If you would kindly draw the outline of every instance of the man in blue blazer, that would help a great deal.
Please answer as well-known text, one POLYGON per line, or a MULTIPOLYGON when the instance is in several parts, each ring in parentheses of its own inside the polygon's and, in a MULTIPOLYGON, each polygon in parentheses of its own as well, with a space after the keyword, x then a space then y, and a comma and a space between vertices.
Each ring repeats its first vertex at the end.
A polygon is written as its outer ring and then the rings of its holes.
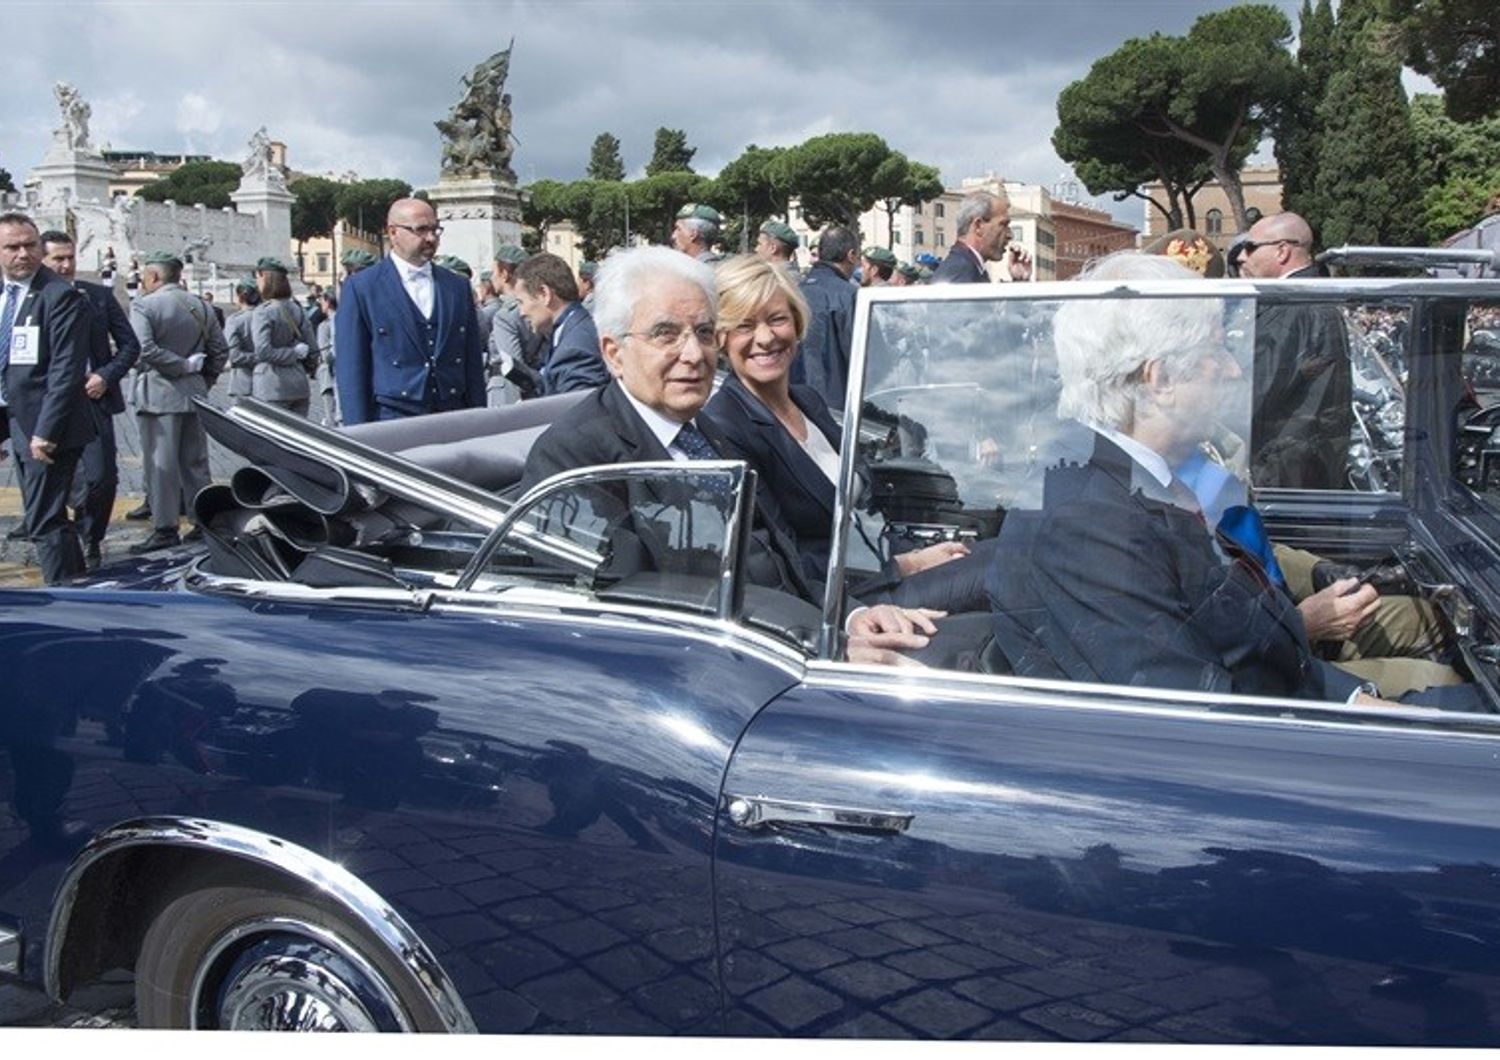
POLYGON ((76 246, 68 233, 54 230, 42 233, 43 264, 75 287, 85 297, 91 309, 88 370, 83 383, 96 434, 84 449, 71 500, 88 567, 100 563, 102 542, 108 527, 118 487, 117 451, 112 418, 125 409, 120 382, 140 356, 140 343, 123 308, 110 287, 76 280, 76 246))
POLYGON ((385 229, 392 253, 376 265, 350 276, 342 289, 335 330, 335 369, 339 401, 346 425, 485 405, 484 361, 476 308, 467 283, 461 275, 431 265, 442 233, 431 204, 417 199, 400 199, 391 205, 385 229))
POLYGON ((563 259, 543 252, 529 258, 517 267, 515 291, 520 314, 538 334, 548 340, 541 372, 543 395, 552 395, 576 390, 591 389, 607 384, 612 379, 601 354, 599 338, 593 319, 581 305, 578 288, 571 269, 563 259))

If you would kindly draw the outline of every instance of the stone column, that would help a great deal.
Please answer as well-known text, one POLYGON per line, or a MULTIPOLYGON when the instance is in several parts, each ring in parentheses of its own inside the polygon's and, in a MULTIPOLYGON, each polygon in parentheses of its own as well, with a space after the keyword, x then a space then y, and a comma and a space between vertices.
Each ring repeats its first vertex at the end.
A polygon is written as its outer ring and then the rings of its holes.
POLYGON ((272 256, 286 261, 292 252, 291 231, 291 207, 295 197, 281 180, 256 179, 248 175, 230 197, 239 213, 258 216, 261 220, 261 245, 260 256, 272 256))
POLYGON ((521 198, 513 184, 489 178, 459 178, 444 176, 428 193, 443 230, 439 252, 456 256, 469 264, 477 278, 487 275, 496 249, 506 243, 521 245, 521 198))

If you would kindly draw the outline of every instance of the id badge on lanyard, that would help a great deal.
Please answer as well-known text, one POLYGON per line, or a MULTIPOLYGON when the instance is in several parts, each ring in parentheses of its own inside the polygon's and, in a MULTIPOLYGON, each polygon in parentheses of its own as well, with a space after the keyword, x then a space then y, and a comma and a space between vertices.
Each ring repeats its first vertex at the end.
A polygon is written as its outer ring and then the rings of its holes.
POLYGON ((16 366, 34 366, 39 363, 40 349, 40 328, 32 323, 12 325, 9 359, 9 364, 16 366))

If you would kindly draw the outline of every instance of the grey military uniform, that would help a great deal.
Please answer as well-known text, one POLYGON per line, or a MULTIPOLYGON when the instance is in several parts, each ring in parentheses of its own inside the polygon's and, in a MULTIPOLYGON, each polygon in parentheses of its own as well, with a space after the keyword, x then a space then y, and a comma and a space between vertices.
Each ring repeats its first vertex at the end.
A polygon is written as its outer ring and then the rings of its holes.
POLYGON ((317 341, 313 328, 302 306, 291 300, 274 299, 262 303, 253 309, 252 328, 256 360, 252 378, 252 394, 255 398, 285 407, 301 415, 307 415, 310 401, 308 361, 315 356, 317 341))
POLYGON ((318 363, 315 384, 323 403, 322 422, 329 426, 337 426, 342 421, 338 408, 335 369, 335 351, 336 317, 325 317, 317 326, 318 363))
POLYGON ((224 329, 224 335, 228 350, 230 376, 228 386, 229 397, 252 396, 252 374, 256 362, 251 327, 253 316, 253 307, 242 309, 227 319, 224 329))
POLYGON ((518 364, 528 369, 538 364, 545 340, 534 331, 520 315, 517 300, 510 295, 497 300, 497 310, 493 316, 486 348, 487 404, 490 408, 518 403, 522 397, 520 389, 508 376, 518 364))
POLYGON ((228 347, 214 314, 204 301, 175 284, 167 284, 131 303, 130 320, 141 346, 134 396, 140 427, 142 457, 156 530, 175 533, 178 517, 198 491, 210 483, 207 438, 191 399, 206 396, 213 382, 228 364, 228 347), (200 369, 194 372, 189 358, 200 353, 205 357, 200 369))

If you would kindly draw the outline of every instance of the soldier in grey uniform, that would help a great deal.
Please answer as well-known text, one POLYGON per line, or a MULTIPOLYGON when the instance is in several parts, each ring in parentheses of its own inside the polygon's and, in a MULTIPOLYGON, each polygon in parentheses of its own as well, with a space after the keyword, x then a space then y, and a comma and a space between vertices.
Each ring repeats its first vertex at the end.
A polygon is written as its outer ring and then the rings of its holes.
POLYGON ((801 244, 801 239, 797 232, 784 222, 772 219, 763 223, 759 230, 755 251, 757 256, 782 266, 794 281, 800 280, 800 272, 795 255, 801 244))
POLYGON ((488 407, 502 407, 540 393, 541 383, 538 369, 546 342, 520 315, 514 291, 516 267, 530 256, 521 248, 513 245, 502 245, 495 253, 492 269, 492 282, 500 298, 490 324, 489 341, 486 347, 487 403, 488 407))
POLYGON ((687 203, 678 211, 671 235, 671 241, 674 248, 712 266, 723 260, 726 256, 713 250, 714 245, 719 241, 724 220, 717 210, 707 204, 687 203))
POLYGON ((257 284, 262 300, 253 311, 251 327, 256 361, 252 377, 252 397, 287 409, 305 417, 310 407, 310 377, 314 370, 317 344, 315 332, 303 306, 292 297, 287 266, 276 258, 262 257, 256 264, 257 284))
POLYGON ((253 310, 260 302, 260 295, 254 279, 245 278, 236 282, 234 294, 238 311, 227 319, 224 329, 224 336, 228 350, 230 375, 227 394, 232 398, 251 396, 253 370, 256 362, 252 330, 253 310))
POLYGON ((332 427, 340 425, 341 421, 337 399, 336 379, 334 374, 337 297, 331 290, 326 290, 318 297, 323 316, 316 329, 318 356, 318 364, 315 384, 322 401, 322 424, 332 427))
MULTIPOLYGON (((178 516, 199 490, 210 483, 207 437, 191 399, 205 396, 228 362, 228 349, 216 319, 206 303, 179 285, 183 263, 174 253, 159 252, 148 256, 142 275, 142 295, 130 305, 131 324, 141 344, 134 399, 140 426, 141 446, 154 527, 152 535, 130 551, 141 553, 178 544, 178 516)), ((187 539, 201 539, 201 529, 194 527, 187 539)))
POLYGON ((585 260, 579 264, 577 271, 579 292, 581 296, 581 306, 592 316, 594 305, 594 278, 598 268, 597 263, 585 260))

